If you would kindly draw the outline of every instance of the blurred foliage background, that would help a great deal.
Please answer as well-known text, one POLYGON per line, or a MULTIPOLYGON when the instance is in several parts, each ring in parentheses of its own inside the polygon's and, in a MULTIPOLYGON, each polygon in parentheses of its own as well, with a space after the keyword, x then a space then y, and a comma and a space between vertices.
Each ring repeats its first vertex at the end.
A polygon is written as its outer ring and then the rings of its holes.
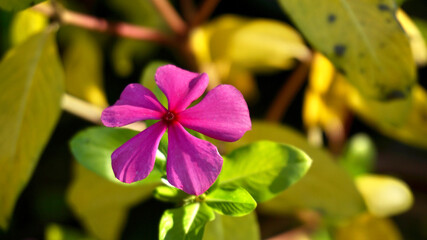
MULTIPOLYGON (((59 50, 65 73, 67 92, 102 107, 114 103, 126 85, 144 78, 144 73, 153 75, 155 67, 163 63, 174 63, 193 70, 209 72, 212 87, 221 82, 235 85, 242 91, 248 101, 252 119, 259 121, 265 119, 288 126, 300 132, 305 132, 319 143, 323 142, 354 178, 357 186, 363 197, 370 196, 377 191, 375 183, 403 184, 398 179, 406 183, 413 192, 413 206, 407 211, 398 215, 374 211, 377 216, 383 217, 393 216, 385 220, 366 214, 342 225, 336 234, 336 239, 359 239, 356 233, 367 231, 378 233, 382 237, 366 239, 380 239, 391 234, 389 239, 399 239, 399 234, 404 239, 427 239, 427 158, 426 135, 417 136, 421 144, 412 144, 415 140, 399 141, 387 134, 387 126, 374 127, 375 118, 363 117, 365 113, 354 105, 353 111, 362 112, 357 115, 335 102, 341 90, 321 92, 323 88, 315 85, 315 68, 311 66, 310 75, 295 87, 294 95, 284 114, 272 115, 271 110, 284 87, 299 68, 307 73, 309 68, 303 64, 311 58, 307 40, 295 31, 296 27, 280 6, 278 1, 252 0, 243 1, 229 0, 220 2, 207 23, 191 34, 191 46, 196 55, 195 62, 188 61, 182 53, 154 43, 133 40, 65 25, 60 28, 57 37, 59 50), (270 23, 273 34, 284 35, 292 46, 291 50, 281 48, 283 42, 268 42, 259 56, 254 51, 241 55, 247 49, 255 48, 267 40, 254 38, 253 34, 268 34, 270 23), (319 102, 332 103, 326 107, 319 107, 323 113, 331 111, 330 115, 324 114, 318 118, 308 115, 314 111, 306 108, 311 96, 322 98, 319 102), (334 117, 345 115, 344 136, 334 136, 336 125, 328 125, 334 117), (368 148, 362 157, 352 150, 351 144, 368 148), (214 46, 212 52, 203 45, 208 39, 214 46), (81 91, 79 81, 89 85, 85 91, 81 91), (368 159, 366 163, 352 163, 353 159, 368 159), (238 50, 232 54, 220 51, 229 48, 238 50), (362 173, 371 172, 377 174, 370 176, 357 177, 362 173), (98 87, 101 83, 105 86, 106 95, 98 87), (235 29, 239 29, 239 36, 233 36, 235 29), (276 26, 277 21, 288 24, 276 26), (401 233, 394 233, 395 226, 401 233)), ((56 239, 65 232, 74 238, 84 237, 89 225, 96 225, 97 219, 82 220, 71 208, 73 204, 83 206, 79 200, 82 194, 86 194, 89 202, 100 194, 121 195, 123 190, 100 184, 83 192, 78 191, 79 182, 72 177, 86 170, 75 163, 69 148, 69 141, 76 132, 92 125, 86 121, 64 111, 52 136, 42 155, 31 179, 18 199, 8 231, 0 231, 0 239, 56 239)), ((141 193, 126 199, 132 206, 128 215, 117 212, 111 212, 100 217, 104 218, 106 235, 123 239, 157 239, 158 223, 163 211, 174 206, 151 199, 141 202, 147 195, 141 193)), ((128 1, 116 0, 63 0, 62 4, 68 9, 114 21, 122 21, 170 32, 166 23, 149 2, 145 0, 128 1)), ((271 214, 277 211, 274 201, 257 212, 262 239, 293 231, 308 222, 319 226, 318 217, 304 211, 297 214, 271 214)), ((22 41, 26 33, 14 31, 14 24, 25 24, 26 19, 16 20, 14 13, 0 10, 0 55, 4 56, 7 50, 22 41)), ((277 129, 268 130, 271 126, 261 121, 238 145, 257 139, 269 139, 294 144, 309 153, 324 155, 303 148, 305 143, 298 143, 302 137, 289 134, 287 129, 281 136, 277 129)), ((427 40, 427 2, 423 0, 398 1, 402 8, 415 22, 423 37, 427 40)), ((427 88, 427 61, 422 56, 417 70, 419 86, 427 88)), ((336 70, 318 54, 313 54, 312 64, 323 64, 321 74, 335 75, 336 70)), ((340 198, 341 192, 330 192, 330 205, 346 205, 347 198, 340 198)), ((373 196, 374 200, 365 200, 366 207, 378 210, 375 204, 382 205, 381 196, 373 196)), ((316 239, 328 239, 328 234, 321 229, 312 237, 316 239)), ((338 175, 322 176, 327 182, 342 181, 338 175)), ((226 152, 238 146, 218 143, 219 148, 226 152)), ((298 201, 289 196, 284 196, 281 203, 293 204, 298 201)), ((98 176, 85 174, 86 182, 96 182, 98 176)), ((180 9, 180 1, 171 1, 184 16, 192 16, 180 9)), ((340 80, 335 77, 331 89, 340 87, 340 80)), ((48 20, 40 18, 40 26, 46 25, 48 20)), ((319 175, 330 173, 319 168, 319 175)), ((307 193, 295 193, 295 196, 308 196, 307 193)), ((105 211, 100 202, 97 211, 105 211)), ((199 7, 203 1, 195 1, 199 7)), ((109 202, 107 208, 115 205, 109 202)), ((319 203, 306 203, 314 206, 319 203)), ((380 114, 381 119, 388 117, 380 114)))

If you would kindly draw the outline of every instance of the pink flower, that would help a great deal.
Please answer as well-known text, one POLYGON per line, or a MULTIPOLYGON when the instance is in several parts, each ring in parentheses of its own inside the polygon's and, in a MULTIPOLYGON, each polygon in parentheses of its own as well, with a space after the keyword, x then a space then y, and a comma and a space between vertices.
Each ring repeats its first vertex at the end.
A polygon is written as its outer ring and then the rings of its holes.
POLYGON ((155 77, 157 84, 168 99, 168 109, 164 108, 151 91, 139 84, 129 84, 122 93, 119 100, 113 105, 104 110, 101 118, 104 125, 108 127, 118 127, 142 120, 155 119, 160 121, 152 125, 125 143, 112 153, 112 165, 115 175, 120 181, 129 183, 141 180, 147 177, 152 170, 154 165, 156 152, 161 138, 168 128, 168 151, 166 168, 168 181, 176 187, 190 194, 199 195, 205 192, 216 180, 221 170, 223 160, 216 147, 207 141, 194 137, 186 131, 184 127, 194 130, 213 138, 224 141, 235 141, 241 138, 245 132, 251 129, 251 123, 247 105, 241 93, 231 85, 220 85, 208 92, 204 99, 194 106, 186 109, 189 105, 203 94, 207 87, 209 79, 206 73, 200 74, 187 71, 172 65, 168 65, 158 68, 155 77))

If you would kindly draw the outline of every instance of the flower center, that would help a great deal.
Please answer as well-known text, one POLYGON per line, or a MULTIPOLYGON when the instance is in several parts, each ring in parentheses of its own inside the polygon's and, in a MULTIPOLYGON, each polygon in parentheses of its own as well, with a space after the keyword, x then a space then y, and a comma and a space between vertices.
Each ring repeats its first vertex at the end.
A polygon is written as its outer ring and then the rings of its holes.
POLYGON ((174 120, 175 118, 175 114, 169 111, 163 116, 163 118, 166 122, 170 122, 174 120))

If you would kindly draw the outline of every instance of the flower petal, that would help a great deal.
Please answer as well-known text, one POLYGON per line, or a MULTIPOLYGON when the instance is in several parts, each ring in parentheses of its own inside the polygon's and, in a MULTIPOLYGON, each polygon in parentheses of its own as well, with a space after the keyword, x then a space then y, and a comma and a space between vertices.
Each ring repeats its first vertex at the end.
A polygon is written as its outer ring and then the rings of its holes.
POLYGON ((182 112, 178 116, 178 120, 183 126, 194 130, 213 138, 224 141, 235 141, 241 138, 245 132, 251 129, 251 122, 247 105, 241 93, 234 87, 230 85, 220 85, 208 92, 204 99, 196 105, 182 112))
POLYGON ((165 65, 157 69, 155 77, 157 84, 166 96, 168 100, 168 106, 169 110, 178 113, 182 111, 188 107, 191 103, 202 95, 206 89, 209 81, 208 77, 206 73, 201 74, 190 72, 172 65, 165 65))
POLYGON ((101 119, 104 125, 108 127, 117 127, 122 126, 138 121, 142 120, 155 119, 161 119, 166 112, 166 110, 156 98, 154 94, 148 89, 139 84, 135 83, 127 86, 122 93, 119 100, 113 105, 105 109, 102 113, 101 119))
POLYGON ((152 170, 154 165, 156 152, 161 138, 167 127, 164 123, 160 121, 151 126, 132 138, 114 151, 111 157, 112 159, 112 167, 116 178, 125 183, 130 183, 141 180, 147 177, 152 170))
POLYGON ((204 140, 198 139, 190 134, 177 122, 169 125, 168 134, 169 143, 166 170, 167 168, 167 176, 168 180, 171 184, 189 194, 195 195, 199 195, 205 192, 216 180, 221 170, 223 160, 216 147, 212 144, 204 140))

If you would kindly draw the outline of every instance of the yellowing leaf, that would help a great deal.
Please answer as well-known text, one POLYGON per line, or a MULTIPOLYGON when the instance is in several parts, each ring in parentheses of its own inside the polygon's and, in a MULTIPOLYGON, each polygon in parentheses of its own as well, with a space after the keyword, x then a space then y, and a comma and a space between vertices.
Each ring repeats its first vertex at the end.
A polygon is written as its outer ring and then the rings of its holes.
POLYGON ((413 198, 411 191, 405 183, 398 179, 389 176, 373 175, 361 175, 356 178, 356 185, 365 200, 369 212, 375 216, 380 217, 387 217, 405 212, 412 206, 413 198))
POLYGON ((346 218, 356 215, 365 210, 363 201, 353 181, 345 171, 335 163, 333 158, 324 150, 309 145, 304 137, 295 131, 287 127, 269 123, 261 122, 253 122, 252 130, 248 132, 238 142, 219 144, 220 149, 225 150, 226 152, 243 145, 262 139, 275 141, 290 144, 302 150, 313 160, 312 165, 305 176, 299 181, 271 200, 259 205, 261 211, 271 214, 284 214, 307 208, 318 210, 323 213, 332 218, 346 218))
POLYGON ((5 57, 0 63, 0 88, 2 92, 0 96, 0 137, 2 141, 0 145, 0 168, 3 172, 0 176, 0 228, 7 228, 16 200, 30 178, 41 154, 55 126, 60 114, 60 102, 63 91, 63 73, 57 53, 53 31, 49 29, 31 37, 22 44, 8 52, 5 57))
POLYGON ((260 232, 257 219, 255 212, 254 212, 242 217, 235 217, 223 215, 216 214, 215 220, 207 223, 204 234, 203 240, 256 240, 260 239, 260 232))
POLYGON ((157 184, 123 186, 125 183, 115 183, 107 180, 95 174, 78 164, 76 164, 75 175, 67 194, 67 200, 73 211, 90 233, 98 239, 108 240, 111 239, 119 239, 123 227, 129 210, 133 206, 149 197, 157 184))
POLYGON ((66 91, 74 96, 90 102, 99 106, 104 107, 108 106, 105 94, 103 88, 103 83, 102 52, 98 44, 93 37, 86 32, 75 30, 71 36, 70 43, 66 49, 64 55, 64 66, 66 81, 66 91))
POLYGON ((388 103, 372 102, 364 99, 354 90, 349 96, 349 104, 357 114, 375 127, 381 132, 402 142, 413 145, 418 147, 427 148, 427 91, 417 84, 412 91, 411 99, 394 101, 388 103))
POLYGON ((67 227, 61 226, 57 224, 51 224, 46 228, 45 233, 45 239, 48 240, 94 240, 94 239, 87 236, 77 230, 67 227))
POLYGON ((328 65, 324 62, 329 60, 325 58, 315 57, 313 63, 313 72, 305 98, 303 114, 304 123, 309 127, 320 126, 325 130, 330 126, 339 127, 339 121, 342 122, 347 108, 351 109, 360 117, 383 133, 400 141, 419 147, 427 148, 427 92, 419 85, 415 85, 411 91, 410 97, 405 99, 397 99, 385 102, 367 98, 360 93, 357 89, 350 85, 342 75, 338 74, 332 74, 329 68, 325 68, 323 74, 321 66, 328 65), (334 76, 332 82, 326 86, 322 81, 329 82, 331 76, 334 76))
POLYGON ((389 219, 383 218, 377 218, 367 213, 359 216, 344 226, 340 227, 337 231, 335 235, 335 239, 340 240, 375 240, 373 239, 401 240, 402 238, 397 228, 393 222, 389 219))
POLYGON ((192 44, 193 48, 200 62, 215 61, 225 61, 238 66, 249 70, 258 71, 281 69, 287 69, 293 66, 293 59, 305 60, 310 54, 310 53, 299 34, 287 24, 272 20, 262 19, 248 19, 237 16, 227 15, 219 18, 195 32, 192 44))
POLYGON ((310 56, 310 52, 297 32, 288 25, 277 21, 264 19, 251 19, 233 15, 225 15, 195 30, 191 35, 190 43, 192 49, 195 54, 200 71, 207 72, 210 77, 210 88, 214 87, 222 82, 232 84, 238 88, 246 98, 252 101, 255 100, 258 94, 252 74, 257 73, 292 68, 296 59, 305 60, 310 56))
POLYGON ((420 31, 413 21, 410 18, 403 10, 399 9, 396 15, 403 28, 408 35, 410 42, 411 47, 415 62, 419 65, 423 66, 427 64, 427 46, 425 41, 420 31))
POLYGON ((43 30, 47 26, 48 22, 48 17, 39 12, 35 12, 34 10, 29 9, 24 11, 23 11, 16 14, 12 22, 11 33, 11 41, 14 46, 19 44, 26 40, 30 36, 43 30))
POLYGON ((279 0, 281 4, 291 18, 313 46, 331 60, 334 64, 363 95, 380 100, 403 98, 409 95, 412 87, 416 81, 416 70, 408 39, 395 17, 396 7, 393 0, 324 0, 320 1, 304 0, 279 0))

